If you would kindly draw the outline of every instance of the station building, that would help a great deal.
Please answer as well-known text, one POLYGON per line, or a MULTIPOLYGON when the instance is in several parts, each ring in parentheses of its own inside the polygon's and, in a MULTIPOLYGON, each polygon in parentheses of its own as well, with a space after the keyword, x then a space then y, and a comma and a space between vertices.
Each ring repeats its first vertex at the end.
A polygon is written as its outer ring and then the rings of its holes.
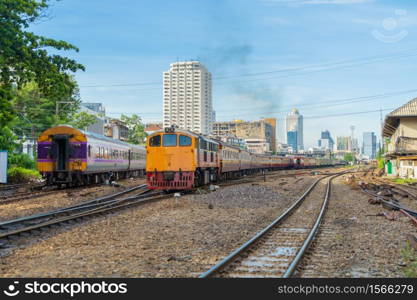
POLYGON ((388 176, 417 179, 417 98, 416 98, 386 115, 382 131, 382 134, 385 140, 385 159, 386 163, 385 167, 385 171, 388 176))

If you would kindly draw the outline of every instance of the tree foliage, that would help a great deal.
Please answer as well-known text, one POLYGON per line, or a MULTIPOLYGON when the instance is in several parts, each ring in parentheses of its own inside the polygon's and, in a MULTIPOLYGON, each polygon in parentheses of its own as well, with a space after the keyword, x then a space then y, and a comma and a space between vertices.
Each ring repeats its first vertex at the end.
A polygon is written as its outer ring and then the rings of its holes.
POLYGON ((83 111, 80 112, 76 113, 75 113, 73 117, 73 120, 69 122, 68 123, 76 128, 84 130, 87 130, 87 127, 95 123, 96 121, 96 116, 93 115, 83 111))
POLYGON ((48 0, 0 0, 0 43, 1 47, 0 56, 0 81, 5 88, 9 88, 15 83, 19 88, 29 81, 35 81, 46 96, 54 96, 69 95, 74 87, 74 83, 67 71, 75 72, 80 69, 84 70, 83 66, 72 59, 54 54, 49 54, 45 48, 53 48, 59 50, 74 50, 78 52, 78 48, 64 41, 59 41, 34 34, 34 33, 26 31, 30 24, 43 17, 49 2, 48 0))
POLYGON ((53 109, 57 101, 64 101, 71 102, 70 106, 74 109, 79 105, 76 98, 77 90, 77 85, 70 73, 79 70, 85 70, 83 66, 72 59, 55 54, 49 54, 47 49, 79 51, 75 46, 64 41, 60 41, 37 35, 26 30, 32 23, 40 20, 45 16, 50 0, 0 0, 0 143, 0 149, 12 150, 15 128, 18 135, 23 134, 24 129, 20 128, 21 120, 25 122, 38 122, 37 127, 41 128, 68 116, 65 112, 53 118, 53 109), (30 100, 25 100, 25 96, 29 96, 30 100))
POLYGON ((351 153, 347 153, 345 154, 343 159, 348 162, 350 162, 354 161, 354 155, 351 153))
POLYGON ((133 113, 130 117, 122 114, 121 116, 121 120, 125 123, 129 130, 128 133, 128 141, 129 143, 138 144, 142 144, 146 138, 146 134, 144 130, 145 128, 144 124, 143 124, 141 119, 138 115, 134 114, 133 113))
POLYGON ((17 117, 13 122, 12 121, 15 134, 21 138, 28 137, 35 137, 48 128, 55 125, 74 122, 79 119, 75 115, 80 102, 78 95, 78 89, 75 89, 70 101, 64 101, 69 103, 58 103, 59 113, 56 114, 57 99, 52 99, 44 95, 40 90, 38 86, 35 82, 29 82, 20 89, 15 91, 15 95, 12 101, 12 105, 17 117))

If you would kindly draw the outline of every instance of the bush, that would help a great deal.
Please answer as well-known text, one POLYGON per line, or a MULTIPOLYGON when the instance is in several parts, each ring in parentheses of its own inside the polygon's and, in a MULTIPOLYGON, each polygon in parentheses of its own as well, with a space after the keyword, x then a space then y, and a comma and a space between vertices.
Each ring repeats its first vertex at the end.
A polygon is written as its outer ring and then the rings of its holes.
POLYGON ((9 159, 8 163, 10 168, 17 167, 19 167, 27 169, 36 169, 36 165, 34 160, 28 155, 23 153, 11 153, 9 157, 9 159))
POLYGON ((394 181, 395 183, 400 184, 415 184, 417 181, 416 179, 402 178, 396 178, 394 181))
POLYGON ((37 179, 41 179, 41 176, 38 171, 30 169, 28 169, 20 167, 11 167, 8 171, 8 182, 13 183, 25 183, 37 180, 37 179))
POLYGON ((378 168, 381 169, 385 170, 385 162, 384 158, 379 158, 377 159, 378 163, 378 168))

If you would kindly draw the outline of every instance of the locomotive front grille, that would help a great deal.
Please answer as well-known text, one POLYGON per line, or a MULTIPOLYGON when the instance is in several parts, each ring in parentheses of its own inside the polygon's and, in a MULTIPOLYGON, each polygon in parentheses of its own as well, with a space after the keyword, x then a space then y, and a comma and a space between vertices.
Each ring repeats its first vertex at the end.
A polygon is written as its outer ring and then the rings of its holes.
POLYGON ((175 172, 163 172, 163 180, 166 181, 173 181, 175 177, 175 172))
POLYGON ((147 175, 147 183, 149 188, 154 189, 162 189, 166 190, 171 189, 173 190, 178 189, 189 189, 193 187, 194 181, 194 176, 193 172, 149 172, 147 175))

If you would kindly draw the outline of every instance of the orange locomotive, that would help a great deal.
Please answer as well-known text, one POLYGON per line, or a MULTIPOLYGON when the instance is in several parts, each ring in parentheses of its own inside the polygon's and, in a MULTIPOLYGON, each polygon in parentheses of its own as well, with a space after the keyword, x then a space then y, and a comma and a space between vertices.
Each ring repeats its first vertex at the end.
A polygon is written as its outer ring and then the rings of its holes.
POLYGON ((146 167, 148 187, 155 189, 189 189, 195 186, 205 184, 211 181, 216 181, 219 173, 219 163, 218 150, 219 144, 215 141, 189 131, 181 130, 176 131, 172 128, 168 128, 164 131, 159 131, 147 137, 147 160, 146 167))
POLYGON ((147 138, 147 156, 146 167, 148 187, 152 189, 175 190, 182 190, 214 182, 220 179, 233 178, 257 172, 261 170, 283 169, 292 167, 293 163, 293 159, 288 157, 257 155, 214 139, 185 130, 177 130, 171 127, 154 133, 147 138))

